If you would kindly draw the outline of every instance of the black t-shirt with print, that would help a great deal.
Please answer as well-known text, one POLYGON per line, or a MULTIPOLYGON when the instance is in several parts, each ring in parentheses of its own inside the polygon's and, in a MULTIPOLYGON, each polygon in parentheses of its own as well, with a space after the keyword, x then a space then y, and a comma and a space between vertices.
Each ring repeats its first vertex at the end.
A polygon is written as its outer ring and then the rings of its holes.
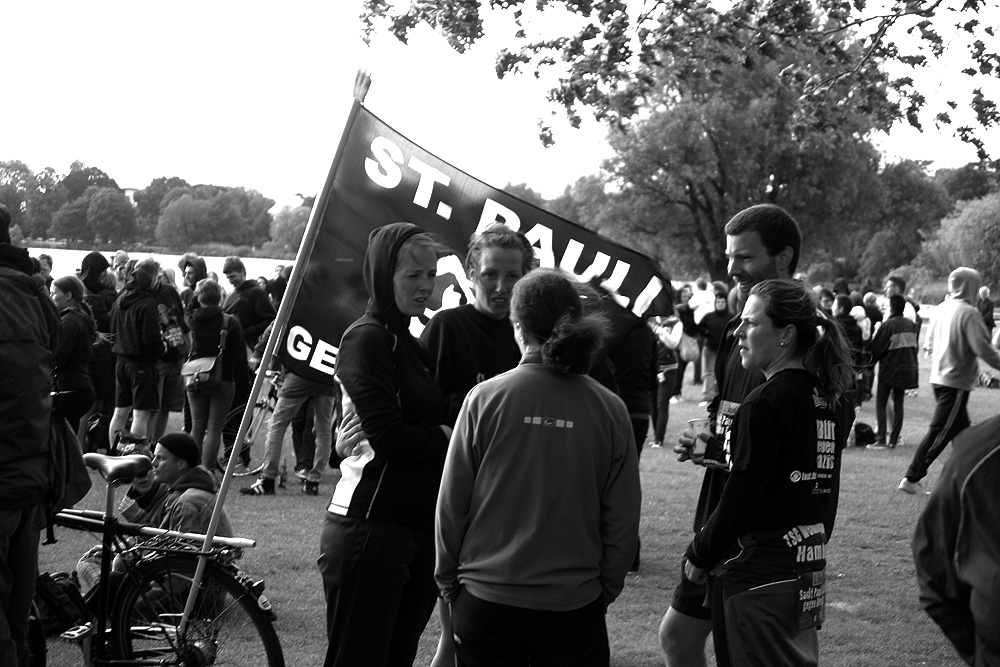
POLYGON ((824 533, 831 530, 839 485, 840 451, 844 442, 842 410, 831 408, 815 389, 815 382, 807 370, 789 369, 778 373, 764 384, 750 392, 738 409, 729 435, 731 470, 729 479, 717 508, 689 547, 687 557, 697 566, 708 567, 733 558, 732 566, 748 561, 779 568, 822 567, 824 533))

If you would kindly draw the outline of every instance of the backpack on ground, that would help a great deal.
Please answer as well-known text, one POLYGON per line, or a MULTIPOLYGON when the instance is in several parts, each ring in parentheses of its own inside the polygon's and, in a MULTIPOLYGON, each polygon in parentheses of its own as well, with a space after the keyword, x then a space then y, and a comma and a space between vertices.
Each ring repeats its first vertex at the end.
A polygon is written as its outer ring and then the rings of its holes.
POLYGON ((50 573, 46 572, 38 575, 36 581, 36 600, 41 622, 47 635, 57 634, 91 620, 91 614, 87 607, 77 582, 71 575, 65 572, 50 573))
POLYGON ((857 422, 854 427, 855 442, 853 443, 858 447, 865 447, 876 442, 876 434, 872 426, 864 422, 857 422))

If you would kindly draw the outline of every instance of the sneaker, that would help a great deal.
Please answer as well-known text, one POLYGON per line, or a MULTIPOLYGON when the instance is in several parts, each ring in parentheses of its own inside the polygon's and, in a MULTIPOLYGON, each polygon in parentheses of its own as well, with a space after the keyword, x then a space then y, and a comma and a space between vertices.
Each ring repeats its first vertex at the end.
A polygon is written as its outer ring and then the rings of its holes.
POLYGON ((650 446, 652 447, 650 448, 662 448, 662 442, 657 441, 653 441, 650 446))
POLYGON ((874 450, 883 450, 887 449, 886 442, 877 442, 867 445, 865 449, 874 450))
POLYGON ((262 477, 260 477, 248 487, 240 489, 240 493, 244 495, 275 495, 275 480, 262 477))
POLYGON ((704 408, 708 407, 709 403, 709 401, 702 401, 698 403, 698 407, 703 408, 704 408))
POLYGON ((302 493, 309 495, 317 496, 319 491, 319 482, 311 481, 304 481, 302 485, 302 493))
POLYGON ((670 398, 669 401, 670 404, 676 404, 682 401, 683 399, 678 395, 670 398))
POLYGON ((307 476, 308 470, 304 467, 297 467, 294 471, 294 475, 299 479, 303 481, 307 480, 307 476))
POLYGON ((926 495, 920 482, 911 482, 905 476, 900 482, 897 488, 898 490, 911 495, 926 495))

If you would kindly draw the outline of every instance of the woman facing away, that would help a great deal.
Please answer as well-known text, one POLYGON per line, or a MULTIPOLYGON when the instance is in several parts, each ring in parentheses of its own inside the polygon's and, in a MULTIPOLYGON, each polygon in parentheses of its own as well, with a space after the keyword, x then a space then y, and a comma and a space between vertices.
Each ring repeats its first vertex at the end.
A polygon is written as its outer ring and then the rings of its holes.
POLYGON ((223 351, 216 363, 221 364, 221 385, 208 389, 186 390, 192 423, 191 433, 201 452, 201 464, 212 472, 225 467, 218 459, 222 441, 222 431, 231 408, 235 391, 234 375, 247 366, 246 349, 242 328, 237 317, 223 315, 221 304, 223 292, 221 287, 216 281, 206 278, 196 282, 193 296, 185 310, 185 320, 191 333, 192 345, 190 359, 218 356, 222 330, 227 330, 223 351))
POLYGON ((813 299, 799 282, 767 279, 752 288, 736 331, 743 368, 762 371, 766 382, 751 392, 736 412, 730 436, 730 475, 719 505, 686 550, 685 576, 696 582, 708 579, 716 657, 720 666, 779 665, 799 666, 818 665, 818 626, 823 622, 825 547, 835 519, 839 488, 840 458, 854 414, 844 395, 853 385, 854 372, 850 350, 836 323, 818 313, 813 299))
POLYGON ((472 388, 462 406, 448 453, 438 499, 436 525, 437 563, 435 575, 443 597, 450 606, 458 665, 609 665, 609 645, 604 613, 622 589, 637 547, 640 497, 636 447, 627 408, 617 396, 586 375, 608 327, 601 316, 585 313, 575 282, 556 269, 535 269, 514 286, 510 318, 523 356, 518 367, 472 388))
POLYGON ((400 222, 375 229, 370 236, 363 271, 369 299, 365 314, 344 333, 337 358, 336 375, 344 391, 345 419, 338 442, 342 476, 335 489, 322 530, 318 563, 326 596, 328 647, 324 665, 373 667, 412 665, 420 638, 438 597, 434 579, 434 507, 451 429, 446 423, 448 404, 432 378, 426 351, 409 332, 410 319, 423 313, 432 294, 438 258, 446 253, 443 247, 416 225, 400 222), (343 444, 361 431, 366 437, 346 452, 343 444))
MULTIPOLYGON (((447 400, 449 408, 447 424, 453 427, 464 399, 471 388, 481 382, 514 368, 521 357, 509 317, 512 291, 516 283, 537 264, 532 246, 524 235, 503 224, 496 224, 472 235, 465 261, 466 274, 473 287, 474 299, 472 303, 438 312, 430 321, 422 333, 421 340, 428 352, 435 381, 447 400)), ((439 601, 438 609, 442 630, 439 647, 430 667, 454 666, 454 649, 451 637, 447 605, 439 601)))
POLYGON ((91 357, 96 336, 96 326, 89 308, 84 300, 85 288, 81 280, 75 276, 63 276, 51 282, 51 297, 60 314, 60 334, 58 347, 53 360, 54 379, 58 397, 57 402, 74 433, 78 431, 80 418, 89 412, 95 400, 95 388, 89 373, 88 365, 91 357))

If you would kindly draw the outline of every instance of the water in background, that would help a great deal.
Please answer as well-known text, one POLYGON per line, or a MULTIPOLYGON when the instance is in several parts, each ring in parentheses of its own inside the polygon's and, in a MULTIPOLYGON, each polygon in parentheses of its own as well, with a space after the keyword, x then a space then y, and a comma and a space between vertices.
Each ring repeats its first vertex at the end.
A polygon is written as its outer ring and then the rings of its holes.
MULTIPOLYGON (((47 254, 53 258, 53 266, 51 274, 54 278, 75 274, 79 271, 83 258, 91 251, 50 248, 28 248, 29 254, 36 258, 41 254, 47 254)), ((269 280, 275 277, 275 267, 292 265, 293 260, 288 260, 247 257, 242 260, 247 269, 247 279, 255 280, 261 275, 269 280)), ((177 264, 182 254, 129 253, 129 258, 140 260, 151 257, 158 261, 162 267, 173 269, 178 290, 183 287, 183 275, 177 264)), ((223 288, 228 292, 230 287, 223 274, 222 269, 225 257, 203 257, 206 263, 207 270, 216 272, 223 288)), ((103 252, 110 264, 113 260, 114 252, 103 252)))

